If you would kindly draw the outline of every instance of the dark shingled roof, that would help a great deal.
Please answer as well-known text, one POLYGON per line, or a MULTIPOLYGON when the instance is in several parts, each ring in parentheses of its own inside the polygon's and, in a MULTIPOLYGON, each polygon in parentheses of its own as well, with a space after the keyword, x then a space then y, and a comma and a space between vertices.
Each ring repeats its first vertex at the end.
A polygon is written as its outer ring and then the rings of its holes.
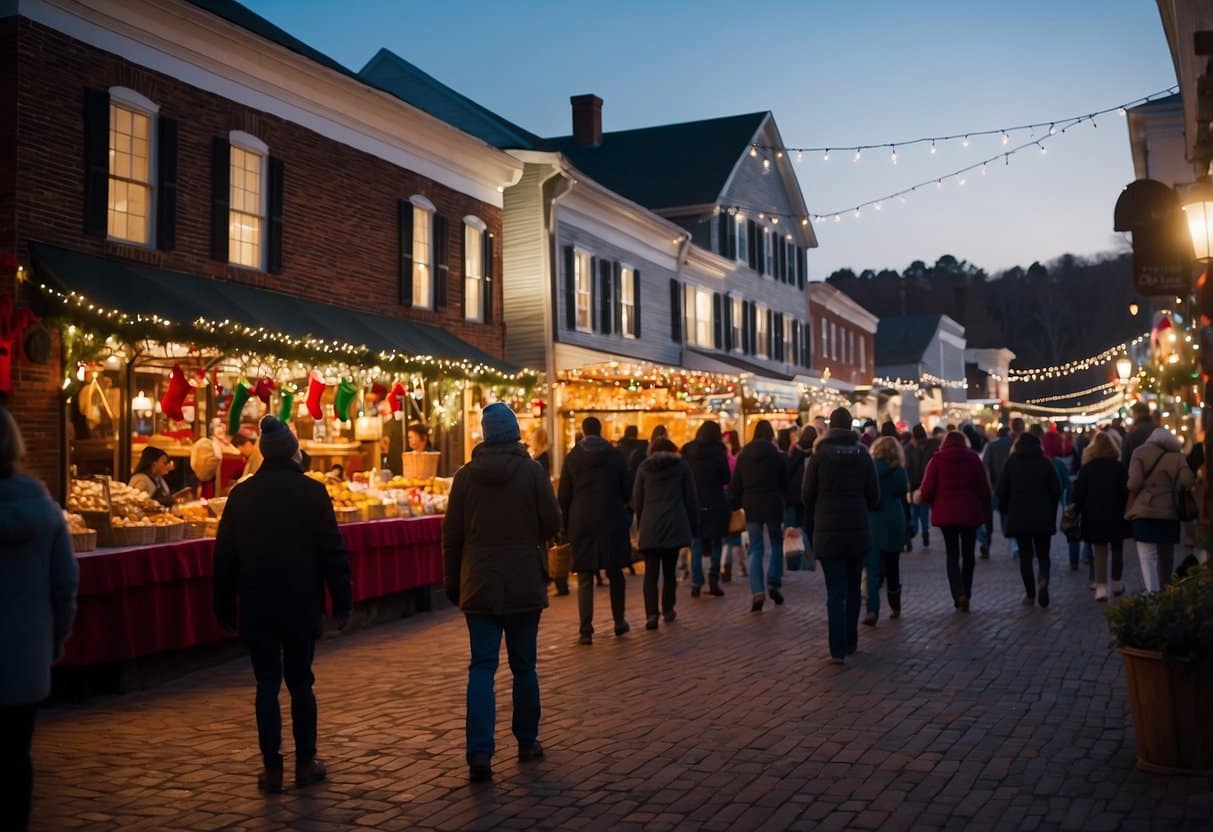
POLYGON ((445 85, 394 53, 384 48, 374 55, 357 75, 361 80, 398 98, 437 118, 498 148, 545 149, 545 141, 445 85))
POLYGON ((684 206, 716 203, 738 161, 769 113, 757 112, 711 119, 605 133, 601 144, 595 147, 578 146, 570 135, 546 140, 551 146, 565 154, 576 167, 599 183, 648 208, 656 210, 684 206))
POLYGON ((938 330, 942 315, 917 315, 912 316, 882 317, 879 322, 875 340, 875 364, 880 365, 901 365, 918 363, 938 330))
POLYGON ((348 76, 356 77, 353 72, 331 58, 296 38, 264 18, 234 0, 186 0, 191 4, 324 66, 348 76))

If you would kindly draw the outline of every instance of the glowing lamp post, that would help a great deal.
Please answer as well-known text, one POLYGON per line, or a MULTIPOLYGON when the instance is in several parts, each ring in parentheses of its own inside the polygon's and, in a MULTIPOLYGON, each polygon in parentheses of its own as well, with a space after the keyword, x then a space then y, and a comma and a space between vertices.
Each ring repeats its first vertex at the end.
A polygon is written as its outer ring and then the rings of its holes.
POLYGON ((1185 192, 1181 207, 1186 219, 1196 260, 1203 263, 1213 262, 1213 184, 1208 177, 1203 177, 1185 192))
POLYGON ((1122 385, 1127 385, 1132 373, 1133 365, 1131 359, 1126 356, 1123 356, 1115 362, 1116 371, 1119 379, 1122 385))

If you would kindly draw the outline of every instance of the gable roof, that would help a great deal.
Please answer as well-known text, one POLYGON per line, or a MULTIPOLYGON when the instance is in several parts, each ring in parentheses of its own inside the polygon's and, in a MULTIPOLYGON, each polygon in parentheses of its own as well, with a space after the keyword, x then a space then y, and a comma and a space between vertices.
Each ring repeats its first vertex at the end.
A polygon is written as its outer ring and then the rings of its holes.
POLYGON ((919 363, 939 328, 943 315, 916 315, 908 316, 885 317, 880 319, 875 339, 875 364, 880 365, 902 365, 919 363))
POLYGON ((580 146, 569 136, 546 139, 550 147, 563 153, 576 167, 607 187, 650 209, 657 210, 683 206, 712 204, 717 202, 738 161, 769 114, 767 111, 666 125, 604 133, 602 143, 594 147, 580 146))
POLYGON ((335 71, 350 77, 357 77, 353 72, 333 59, 291 35, 284 30, 234 0, 185 0, 190 4, 219 17, 250 32, 335 71))
POLYGON ((546 149, 542 139, 454 90, 386 48, 381 48, 356 75, 359 79, 412 105, 423 111, 500 149, 508 148, 534 150, 546 149))

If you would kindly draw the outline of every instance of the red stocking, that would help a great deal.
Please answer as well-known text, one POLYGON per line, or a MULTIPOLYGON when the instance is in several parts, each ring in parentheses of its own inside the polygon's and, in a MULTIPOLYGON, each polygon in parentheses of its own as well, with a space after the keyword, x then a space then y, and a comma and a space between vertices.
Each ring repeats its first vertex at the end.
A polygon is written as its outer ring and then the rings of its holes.
POLYGON ((190 386, 180 365, 174 364, 170 376, 170 380, 166 391, 160 402, 163 414, 173 421, 184 421, 182 406, 190 390, 190 386))
POLYGON ((317 372, 313 372, 310 377, 309 381, 308 394, 306 402, 309 415, 315 420, 323 419, 323 412, 321 406, 321 399, 327 387, 317 372))
POLYGON ((389 392, 388 397, 391 413, 397 413, 402 407, 402 398, 407 395, 406 390, 402 383, 396 382, 389 392))
POLYGON ((260 399, 267 408, 269 407, 272 392, 276 387, 275 381, 268 377, 262 377, 256 383, 251 394, 260 399))

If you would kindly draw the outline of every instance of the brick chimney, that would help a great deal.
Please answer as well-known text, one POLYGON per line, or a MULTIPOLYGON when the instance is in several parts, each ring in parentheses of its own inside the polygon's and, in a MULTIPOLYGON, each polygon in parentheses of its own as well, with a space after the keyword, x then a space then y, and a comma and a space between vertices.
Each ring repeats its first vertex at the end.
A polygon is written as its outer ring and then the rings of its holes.
POLYGON ((596 147, 602 143, 602 120, 601 115, 603 100, 595 95, 591 94, 584 94, 571 97, 573 124, 573 138, 576 145, 587 147, 596 147))

